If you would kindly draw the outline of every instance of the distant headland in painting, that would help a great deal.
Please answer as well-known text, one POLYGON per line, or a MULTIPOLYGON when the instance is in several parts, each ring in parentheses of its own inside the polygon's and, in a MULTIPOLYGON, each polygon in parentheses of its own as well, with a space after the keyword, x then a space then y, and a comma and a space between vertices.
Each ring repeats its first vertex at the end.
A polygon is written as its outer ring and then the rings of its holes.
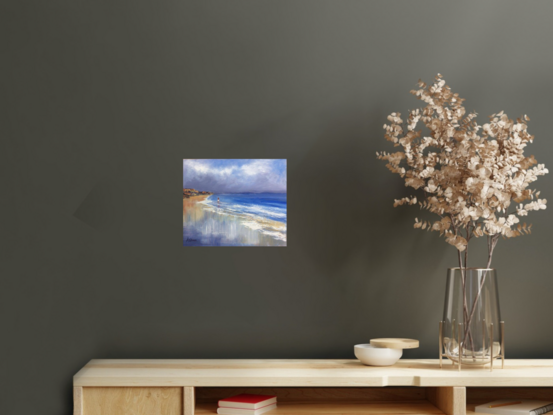
POLYGON ((206 191, 199 191, 194 189, 184 188, 183 191, 183 198, 188 198, 196 196, 203 196, 212 195, 213 193, 206 191))

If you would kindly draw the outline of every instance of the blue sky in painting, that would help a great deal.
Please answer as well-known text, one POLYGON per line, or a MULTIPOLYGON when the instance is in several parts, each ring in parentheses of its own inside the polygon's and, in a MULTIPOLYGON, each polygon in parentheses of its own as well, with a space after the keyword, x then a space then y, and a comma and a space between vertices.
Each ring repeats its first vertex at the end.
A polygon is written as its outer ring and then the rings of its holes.
POLYGON ((264 192, 281 193, 286 193, 286 159, 183 159, 183 188, 192 188, 203 191, 209 191, 215 193, 238 193, 253 192, 260 193, 264 192))

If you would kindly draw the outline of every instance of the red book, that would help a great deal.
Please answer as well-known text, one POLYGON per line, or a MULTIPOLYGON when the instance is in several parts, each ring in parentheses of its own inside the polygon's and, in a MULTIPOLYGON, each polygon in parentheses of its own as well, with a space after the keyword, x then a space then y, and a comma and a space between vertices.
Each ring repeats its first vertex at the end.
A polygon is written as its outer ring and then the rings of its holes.
POLYGON ((276 396, 272 395, 263 395, 245 394, 241 394, 232 397, 220 400, 218 402, 219 407, 226 408, 235 408, 255 410, 272 404, 276 403, 276 396))

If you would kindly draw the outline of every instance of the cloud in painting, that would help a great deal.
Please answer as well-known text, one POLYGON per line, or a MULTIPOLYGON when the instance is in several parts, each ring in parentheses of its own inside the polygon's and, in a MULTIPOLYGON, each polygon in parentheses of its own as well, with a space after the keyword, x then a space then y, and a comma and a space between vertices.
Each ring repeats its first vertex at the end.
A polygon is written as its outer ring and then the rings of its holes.
POLYGON ((286 159, 247 159, 243 160, 233 159, 183 159, 183 187, 216 193, 236 193, 255 192, 260 193, 265 192, 286 193, 286 159))

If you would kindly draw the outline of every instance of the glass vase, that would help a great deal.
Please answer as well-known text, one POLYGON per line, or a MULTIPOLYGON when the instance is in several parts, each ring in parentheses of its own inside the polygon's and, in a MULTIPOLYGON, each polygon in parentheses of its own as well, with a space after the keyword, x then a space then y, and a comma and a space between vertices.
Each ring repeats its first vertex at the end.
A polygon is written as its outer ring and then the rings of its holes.
POLYGON ((440 325, 440 359, 442 354, 460 365, 484 365, 489 363, 493 366, 493 359, 504 356, 503 333, 503 322, 501 321, 497 280, 495 269, 463 268, 450 268, 448 270, 443 320, 440 325))

